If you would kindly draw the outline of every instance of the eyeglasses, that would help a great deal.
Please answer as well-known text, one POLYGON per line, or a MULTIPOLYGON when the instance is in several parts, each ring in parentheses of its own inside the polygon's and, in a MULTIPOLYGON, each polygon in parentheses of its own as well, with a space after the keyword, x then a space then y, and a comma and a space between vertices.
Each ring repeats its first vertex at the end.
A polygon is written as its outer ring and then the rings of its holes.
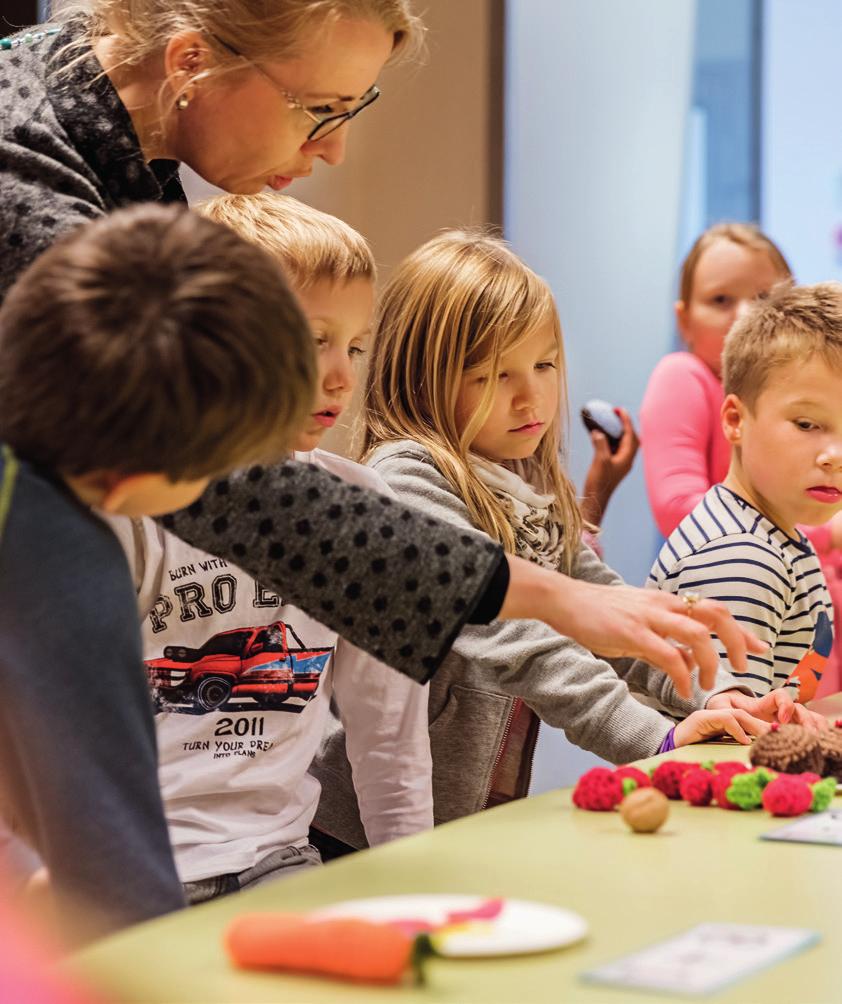
POLYGON ((377 100, 380 95, 380 90, 376 85, 372 85, 359 100, 355 107, 342 112, 321 113, 305 106, 300 99, 283 88, 257 64, 253 64, 254 68, 272 84, 277 91, 285 97, 289 108, 301 111, 315 124, 307 136, 307 141, 322 139, 356 116, 360 112, 377 100))
MULTIPOLYGON (((258 72, 285 98, 288 107, 302 112, 315 124, 306 137, 308 142, 324 138, 350 120, 375 101, 381 93, 377 85, 372 85, 362 96, 353 108, 340 112, 333 112, 329 105, 323 107, 328 111, 324 113, 304 105, 300 98, 285 89, 277 82, 258 64, 248 60, 254 69, 258 72)), ((226 42, 214 35, 213 37, 216 42, 237 57, 244 59, 249 59, 226 42)))

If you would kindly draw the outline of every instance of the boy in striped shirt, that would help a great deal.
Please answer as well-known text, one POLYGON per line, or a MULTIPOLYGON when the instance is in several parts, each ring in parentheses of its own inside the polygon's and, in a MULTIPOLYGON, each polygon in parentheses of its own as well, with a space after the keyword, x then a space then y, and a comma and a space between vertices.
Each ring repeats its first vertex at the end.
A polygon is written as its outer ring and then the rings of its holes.
MULTIPOLYGON (((665 542, 650 572, 648 586, 664 590, 697 594, 723 601, 735 617, 770 646, 764 655, 750 655, 748 672, 735 674, 760 698, 777 688, 788 688, 797 702, 813 698, 833 641, 833 609, 818 558, 798 525, 821 525, 842 509, 842 283, 824 283, 811 286, 780 286, 737 321, 727 337, 723 361, 724 400, 721 415, 724 433, 733 448, 730 469, 723 483, 714 485, 665 542)), ((795 720, 816 725, 816 719, 798 705, 795 720)), ((719 651, 727 669, 727 656, 719 651)))

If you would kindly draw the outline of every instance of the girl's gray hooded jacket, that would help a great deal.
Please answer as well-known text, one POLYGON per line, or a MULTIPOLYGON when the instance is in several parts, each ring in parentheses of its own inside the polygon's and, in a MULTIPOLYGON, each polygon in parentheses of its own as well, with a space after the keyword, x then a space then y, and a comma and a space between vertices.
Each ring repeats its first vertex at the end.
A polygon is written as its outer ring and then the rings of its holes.
MULTIPOLYGON (((429 704, 435 819, 437 824, 481 810, 488 804, 494 770, 505 760, 510 761, 508 775, 517 779, 514 797, 526 796, 538 725, 521 731, 515 740, 508 732, 519 700, 541 720, 564 731, 572 742, 612 762, 621 763, 655 754, 673 723, 632 696, 634 690, 682 717, 702 707, 710 694, 697 689, 689 702, 679 698, 669 677, 641 660, 623 659, 603 660, 538 621, 513 621, 465 628, 430 684, 429 704)), ((426 448, 406 439, 379 448, 369 462, 402 500, 433 516, 472 530, 466 506, 436 467, 426 448)), ((339 723, 334 720, 311 771, 323 784, 323 794, 314 826, 354 847, 365 846, 339 723)), ((595 584, 621 584, 622 580, 583 543, 571 575, 595 584)), ((731 675, 719 670, 715 692, 734 688, 746 691, 731 675)))

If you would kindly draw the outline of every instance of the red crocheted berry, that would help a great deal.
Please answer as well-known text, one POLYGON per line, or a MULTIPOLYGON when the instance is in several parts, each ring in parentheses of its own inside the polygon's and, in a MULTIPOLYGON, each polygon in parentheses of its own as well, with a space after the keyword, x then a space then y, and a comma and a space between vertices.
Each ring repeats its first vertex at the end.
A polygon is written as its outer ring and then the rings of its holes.
POLYGON ((726 775, 733 776, 734 774, 746 772, 750 769, 746 764, 738 761, 723 761, 712 765, 716 775, 726 775))
POLYGON ((798 816, 810 810, 813 799, 813 792, 809 785, 799 777, 782 775, 768 784, 764 790, 762 799, 764 808, 775 816, 798 816))
POLYGON ((598 767, 590 770, 580 777, 573 794, 573 802, 577 807, 591 811, 610 811, 621 802, 623 797, 622 782, 611 769, 598 767))
POLYGON ((713 798, 717 805, 725 809, 735 810, 740 809, 740 806, 730 801, 727 797, 726 793, 732 782, 732 778, 736 775, 747 771, 741 771, 735 770, 718 774, 714 777, 712 785, 713 798))
POLYGON ((680 783, 682 776, 689 770, 700 764, 680 761, 666 761, 659 764, 652 773, 652 785, 672 800, 680 800, 680 783))
POLYGON ((628 778, 636 782, 638 789, 651 786, 652 782, 647 774, 638 768, 629 765, 626 765, 615 768, 614 774, 622 783, 623 779, 628 778))
POLYGON ((709 771, 699 767, 694 767, 684 773, 680 781, 679 789, 681 798, 695 806, 705 806, 710 803, 712 796, 712 783, 715 776, 709 771))
POLYGON ((791 775, 811 785, 821 780, 821 776, 819 774, 812 772, 803 772, 797 775, 791 775))
POLYGON ((834 727, 837 728, 842 728, 842 719, 837 719, 834 723, 834 727))

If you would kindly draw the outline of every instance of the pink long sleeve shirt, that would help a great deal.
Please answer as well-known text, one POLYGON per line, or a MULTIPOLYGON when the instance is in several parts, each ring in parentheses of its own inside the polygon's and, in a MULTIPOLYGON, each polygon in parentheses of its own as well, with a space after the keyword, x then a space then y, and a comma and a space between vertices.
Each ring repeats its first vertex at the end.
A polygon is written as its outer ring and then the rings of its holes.
POLYGON ((730 447, 721 430, 720 411, 724 396, 721 382, 701 360, 689 352, 675 352, 661 359, 650 378, 640 411, 640 426, 645 478, 651 508, 660 532, 667 538, 679 523, 696 505, 711 486, 723 480, 727 473, 730 461, 730 447))

